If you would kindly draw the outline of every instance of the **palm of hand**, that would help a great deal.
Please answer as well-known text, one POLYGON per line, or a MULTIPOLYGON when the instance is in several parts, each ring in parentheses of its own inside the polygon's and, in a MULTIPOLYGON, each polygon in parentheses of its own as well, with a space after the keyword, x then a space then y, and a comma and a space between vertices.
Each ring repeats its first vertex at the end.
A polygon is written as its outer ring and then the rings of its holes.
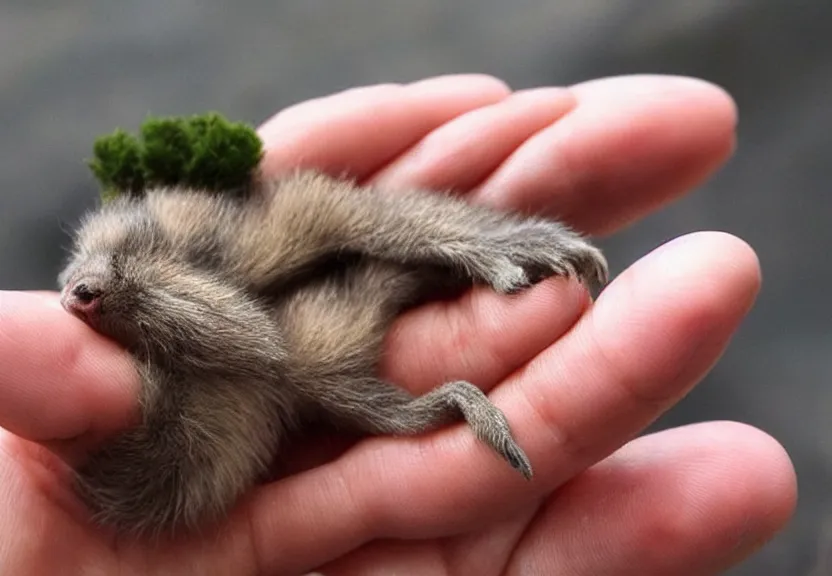
MULTIPOLYGON (((751 428, 731 423, 702 424, 629 440, 687 392, 707 371, 752 303, 759 284, 758 262, 750 248, 729 235, 695 234, 664 246, 627 269, 592 306, 580 286, 560 280, 546 281, 513 302, 480 289, 456 303, 431 304, 404 316, 388 338, 387 376, 419 393, 453 376, 481 384, 505 413, 536 468, 536 479, 528 485, 459 426, 416 439, 377 438, 361 442, 333 460, 316 454, 314 467, 255 491, 224 525, 209 533, 152 548, 111 538, 89 526, 68 485, 67 464, 82 458, 87 442, 124 424, 134 409, 135 376, 122 352, 61 311, 52 294, 4 293, 0 300, 0 424, 5 429, 0 440, 0 563, 14 574, 62 573, 291 574, 319 567, 326 574, 410 573, 417 574, 714 574, 747 556, 786 522, 794 504, 794 475, 788 459, 774 440, 751 428)), ((401 87, 385 86, 359 89, 298 105, 274 117, 261 129, 268 151, 264 167, 275 174, 300 164, 397 186, 454 187, 479 202, 556 212, 582 231, 608 233, 664 204, 710 173, 731 152, 735 114, 729 100, 710 85, 677 79, 629 78, 588 83, 568 90, 546 89, 510 94, 500 82, 484 77, 447 77, 401 87)))

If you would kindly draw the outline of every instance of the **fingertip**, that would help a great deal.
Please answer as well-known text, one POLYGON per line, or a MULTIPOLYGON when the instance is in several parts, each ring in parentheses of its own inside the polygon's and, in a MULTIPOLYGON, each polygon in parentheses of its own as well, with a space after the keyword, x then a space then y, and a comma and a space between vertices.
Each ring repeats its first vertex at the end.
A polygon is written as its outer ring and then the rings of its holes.
MULTIPOLYGON (((694 424, 664 431, 638 439, 623 448, 610 459, 613 468, 640 467, 646 475, 652 469, 655 478, 664 478, 664 486, 655 485, 654 492, 666 492, 661 502, 648 514, 644 514, 632 539, 654 553, 686 549, 698 551, 724 569, 753 553, 780 531, 792 517, 797 503, 797 483, 794 467, 784 447, 770 435, 749 425, 730 421, 719 421, 694 424)), ((664 558, 673 562, 672 553, 664 558)))
POLYGON ((477 198, 499 205, 530 206, 548 213, 553 212, 579 230, 596 235, 604 235, 627 225, 684 194, 713 174, 734 151, 737 117, 736 104, 724 89, 697 79, 668 76, 621 76, 590 81, 572 86, 568 90, 576 104, 566 115, 531 137, 474 192, 477 198))
POLYGON ((694 387, 721 356, 736 330, 755 302, 760 286, 759 262, 753 249, 739 238, 723 232, 697 232, 671 240, 645 256, 618 275, 600 295, 567 350, 592 350, 606 360, 589 373, 601 381, 614 381, 637 402, 666 407, 694 387))
POLYGON ((637 74, 606 77, 582 82, 573 85, 569 88, 585 102, 596 100, 623 99, 667 98, 676 99, 682 97, 695 100, 709 109, 713 115, 719 117, 723 126, 735 128, 738 122, 738 110, 735 100, 725 88, 714 83, 699 78, 677 75, 664 75, 637 74))
POLYGON ((722 355, 739 324, 752 305, 759 288, 759 265, 755 252, 743 241, 726 233, 702 232, 676 239, 655 250, 618 275, 568 333, 526 365, 524 370, 494 392, 494 400, 503 400, 507 417, 518 422, 517 434, 546 481, 550 483, 603 457, 644 428, 691 390, 722 355), (561 384, 552 386, 553 375, 561 384))
POLYGON ((592 109, 603 108, 611 110, 616 107, 630 112, 635 116, 652 108, 659 119, 667 113, 676 117, 677 134, 685 139, 679 142, 672 130, 667 130, 668 140, 679 146, 688 146, 693 158, 699 156, 699 165, 682 182, 689 186, 711 172, 728 159, 736 147, 736 130, 738 122, 738 108, 735 100, 725 88, 699 78, 669 75, 625 75, 589 81, 574 85, 571 89, 581 105, 592 109))
POLYGON ((657 432, 634 439, 605 459, 568 481, 546 505, 526 532, 515 557, 523 557, 526 568, 574 574, 717 574, 742 561, 782 529, 795 510, 795 474, 787 454, 775 439, 750 426, 733 422, 706 422, 657 432))
POLYGON ((731 234, 718 231, 703 231, 692 233, 670 240, 643 258, 621 276, 628 280, 633 279, 638 283, 636 291, 661 290, 674 298, 680 290, 689 293, 699 305, 692 314, 696 315, 708 310, 723 310, 727 308, 744 315, 753 304, 760 289, 762 279, 759 259, 753 248, 745 241, 731 234))
POLYGON ((754 516, 757 521, 757 528, 763 541, 785 526, 793 515, 797 504, 798 486, 796 471, 789 455, 784 446, 772 436, 761 430, 745 423, 730 421, 718 421, 695 425, 704 440, 710 439, 712 447, 720 446, 723 462, 732 463, 735 469, 745 472, 734 481, 735 495, 725 506, 734 506, 736 515, 740 517, 754 516))

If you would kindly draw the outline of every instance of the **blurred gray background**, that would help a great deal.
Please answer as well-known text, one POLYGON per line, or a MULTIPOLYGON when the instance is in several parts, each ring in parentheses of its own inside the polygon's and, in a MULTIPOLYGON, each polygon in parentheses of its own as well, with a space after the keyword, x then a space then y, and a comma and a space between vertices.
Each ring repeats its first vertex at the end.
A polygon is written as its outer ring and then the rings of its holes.
POLYGON ((737 100, 741 115, 738 154, 718 176, 691 196, 604 244, 617 271, 669 238, 700 229, 723 229, 744 238, 760 253, 765 279, 759 302, 721 362, 703 384, 661 422, 662 426, 709 419, 736 419, 759 426, 784 442, 799 470, 801 500, 796 518, 784 534, 731 575, 832 575, 832 567, 817 568, 818 550, 829 550, 832 512, 832 398, 827 384, 832 376, 832 305, 825 298, 832 276, 829 259, 832 165, 832 3, 828 0, 666 0, 660 3, 643 0, 422 0, 418 2, 217 0, 77 0, 71 1, 1 0, 0 11, 0 283, 3 288, 52 288, 66 241, 64 231, 93 200, 97 191, 84 165, 94 137, 119 125, 134 129, 147 113, 176 114, 218 109, 233 118, 259 122, 286 105, 348 87, 385 81, 408 81, 444 73, 487 72, 503 78, 516 88, 569 83, 601 76, 628 73, 667 73, 699 76, 725 86, 737 100))

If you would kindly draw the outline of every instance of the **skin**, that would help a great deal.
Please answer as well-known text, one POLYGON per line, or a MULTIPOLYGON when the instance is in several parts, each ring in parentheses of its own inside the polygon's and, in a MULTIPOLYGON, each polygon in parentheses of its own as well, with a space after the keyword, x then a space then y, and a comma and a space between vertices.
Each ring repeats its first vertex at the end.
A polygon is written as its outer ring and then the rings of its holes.
MULTIPOLYGON (((715 421, 630 439, 679 400, 707 373, 752 305, 760 284, 759 262, 750 246, 727 234, 706 232, 681 237, 643 257, 618 275, 593 305, 579 285, 554 278, 511 300, 480 289, 458 302, 427 305, 402 317, 387 338, 385 376, 418 393, 449 375, 479 383, 516 426, 516 436, 535 463, 535 480, 527 484, 459 426, 413 439, 376 438, 348 448, 326 443, 296 462, 299 474, 256 490, 213 535, 169 543, 155 550, 106 537, 86 524, 67 484, 66 463, 79 462, 90 445, 134 416, 137 379, 124 352, 60 309, 56 294, 1 293, 0 301, 0 479, 0 563, 12 573, 113 574, 294 574, 317 569, 326 574, 529 574, 686 575, 717 574, 751 554, 785 525, 795 508, 795 470, 781 446, 763 432, 741 424, 715 421)), ((611 233, 670 202, 710 175, 733 151, 736 111, 727 94, 700 81, 663 77, 630 77, 600 80, 572 87, 513 93, 498 79, 455 75, 403 86, 367 87, 307 102, 281 112, 261 128, 269 150, 264 167, 275 174, 300 165, 398 186, 456 184, 475 201, 556 213, 584 232, 611 233)))

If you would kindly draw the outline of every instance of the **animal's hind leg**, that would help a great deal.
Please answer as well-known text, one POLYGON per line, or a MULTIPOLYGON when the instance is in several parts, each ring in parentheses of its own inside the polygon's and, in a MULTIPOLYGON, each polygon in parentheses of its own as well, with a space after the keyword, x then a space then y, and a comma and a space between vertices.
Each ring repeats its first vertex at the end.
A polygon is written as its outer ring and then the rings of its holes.
POLYGON ((532 477, 532 468, 528 458, 514 438, 505 415, 495 406, 479 388, 467 381, 455 381, 447 383, 419 397, 414 397, 407 392, 380 379, 370 378, 352 378, 345 374, 340 385, 321 398, 321 407, 329 411, 337 418, 348 423, 364 432, 374 434, 415 435, 436 429, 464 418, 477 437, 488 445, 510 464, 528 479, 532 477))
POLYGON ((309 404, 330 415, 335 421, 365 433, 380 434, 414 435, 441 427, 464 418, 478 437, 489 445, 527 478, 532 472, 528 459, 513 437, 505 417, 475 385, 462 381, 450 382, 418 398, 377 376, 376 371, 384 334, 400 308, 419 296, 425 288, 423 275, 397 265, 376 261, 358 263, 343 273, 314 281, 295 292, 278 308, 278 320, 283 329, 289 356, 287 372, 290 381, 309 404))

